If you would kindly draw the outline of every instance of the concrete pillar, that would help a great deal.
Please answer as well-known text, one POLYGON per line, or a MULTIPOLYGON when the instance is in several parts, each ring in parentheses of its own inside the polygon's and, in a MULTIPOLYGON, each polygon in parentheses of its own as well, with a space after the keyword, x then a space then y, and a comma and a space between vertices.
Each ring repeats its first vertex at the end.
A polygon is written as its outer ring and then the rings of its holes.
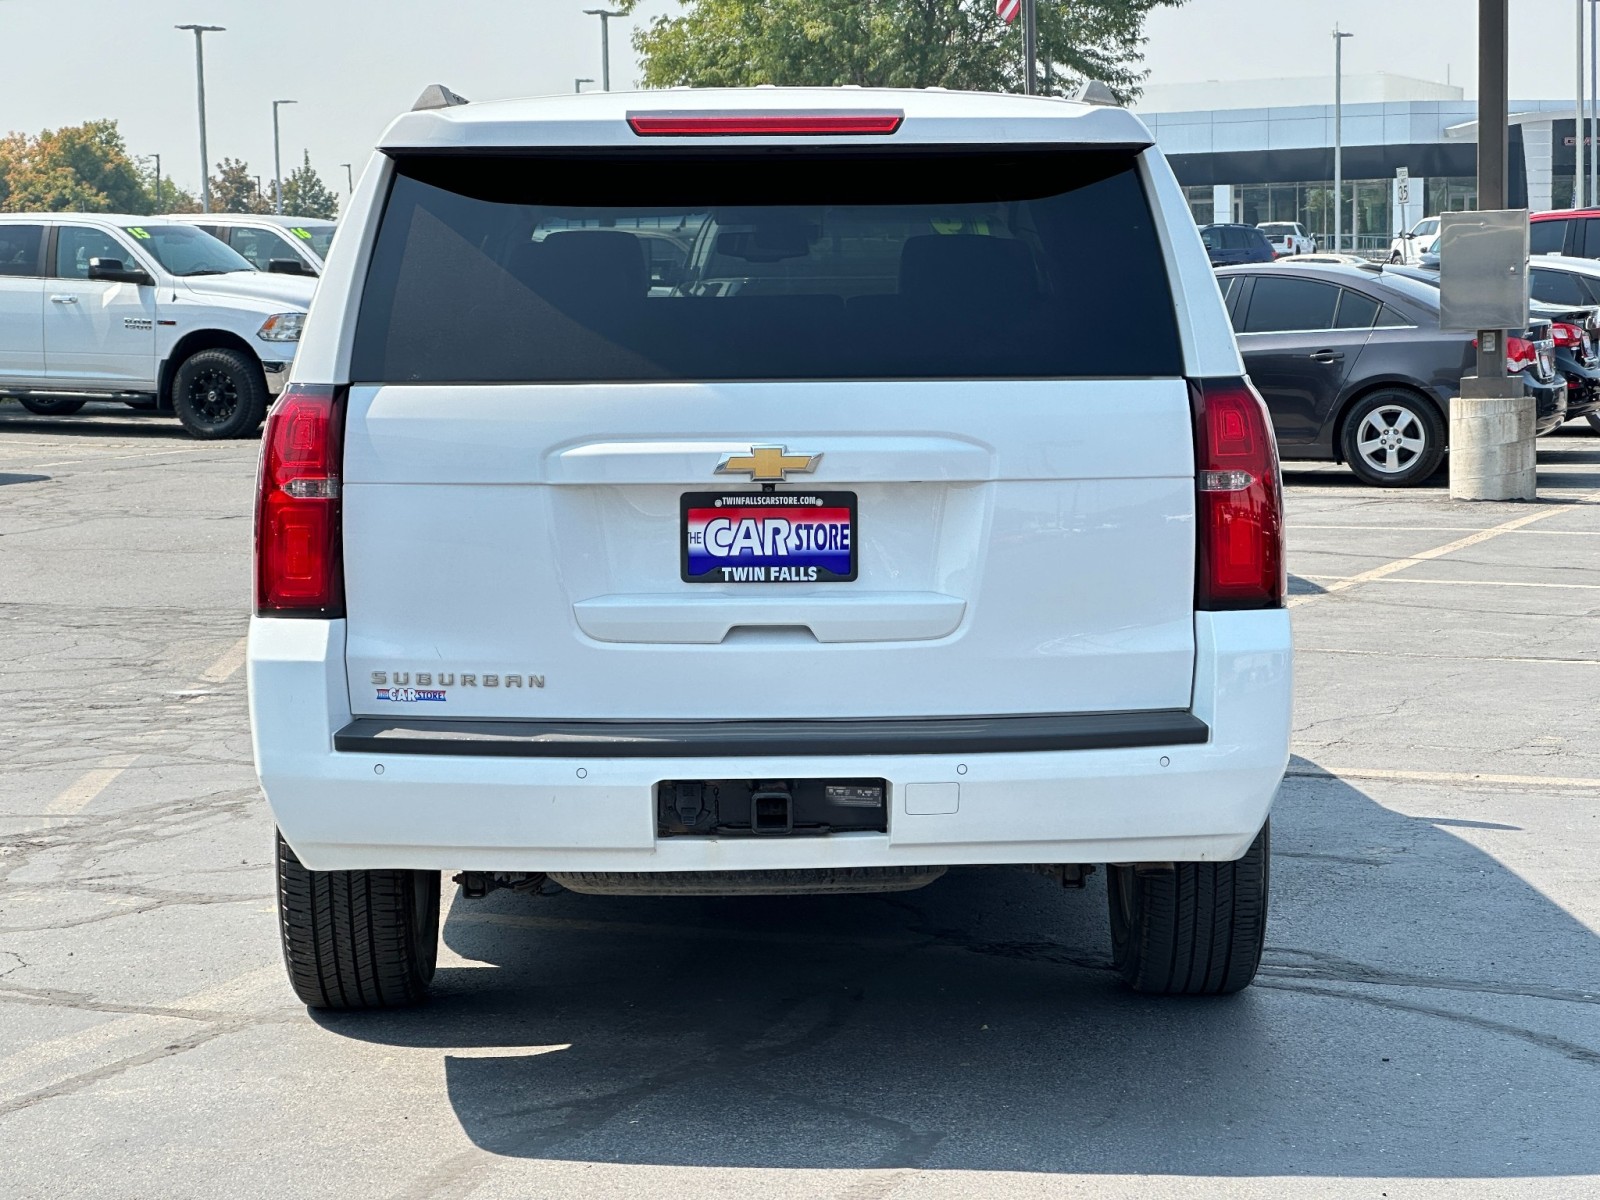
POLYGON ((1213 185, 1213 222, 1221 224, 1232 223, 1234 219, 1233 212, 1233 190, 1231 185, 1213 185))
POLYGON ((1552 120, 1523 123, 1522 130, 1528 193, 1528 206, 1531 211, 1544 211, 1553 208, 1553 153, 1554 145, 1552 120))
POLYGON ((1450 404, 1449 455, 1450 496, 1459 500, 1530 500, 1536 497, 1535 399, 1527 394, 1519 375, 1503 379, 1468 376, 1461 380, 1462 395, 1450 404))

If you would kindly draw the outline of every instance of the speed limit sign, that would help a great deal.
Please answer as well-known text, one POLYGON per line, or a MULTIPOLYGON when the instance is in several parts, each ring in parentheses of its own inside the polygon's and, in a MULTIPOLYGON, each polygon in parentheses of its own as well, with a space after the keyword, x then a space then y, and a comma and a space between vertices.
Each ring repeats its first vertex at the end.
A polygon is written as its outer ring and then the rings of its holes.
POLYGON ((1409 168, 1398 168, 1397 173, 1397 183, 1396 200, 1399 205, 1409 205, 1409 168))

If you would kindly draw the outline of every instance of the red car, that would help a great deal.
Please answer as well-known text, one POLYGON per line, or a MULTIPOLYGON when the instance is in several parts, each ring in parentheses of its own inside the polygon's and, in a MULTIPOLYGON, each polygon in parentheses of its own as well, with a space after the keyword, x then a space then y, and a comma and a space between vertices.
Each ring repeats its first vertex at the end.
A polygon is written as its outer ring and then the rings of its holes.
POLYGON ((1539 212, 1530 215, 1530 254, 1562 254, 1567 256, 1600 259, 1600 208, 1539 212))

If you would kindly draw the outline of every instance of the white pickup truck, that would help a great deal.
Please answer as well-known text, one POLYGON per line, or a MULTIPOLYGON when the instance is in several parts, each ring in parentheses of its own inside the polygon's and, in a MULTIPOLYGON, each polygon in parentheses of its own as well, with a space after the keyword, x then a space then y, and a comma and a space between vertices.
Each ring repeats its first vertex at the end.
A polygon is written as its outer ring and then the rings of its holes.
POLYGON ((67 416, 91 400, 106 399, 174 412, 187 431, 197 438, 247 437, 254 433, 288 376, 316 281, 259 272, 230 248, 201 230, 162 217, 102 214, 0 214, 0 397, 14 397, 35 414, 67 416))
POLYGON ((1270 808, 1287 762, 1292 692, 1280 481, 1271 424, 1248 380, 1186 198, 1144 124, 1124 110, 1061 100, 933 91, 774 89, 609 94, 472 104, 437 86, 388 129, 340 227, 290 381, 264 432, 248 671, 255 765, 276 822, 280 926, 290 982, 309 1006, 360 1009, 418 1001, 435 970, 442 871, 457 872, 462 898, 552 882, 581 893, 726 894, 905 890, 934 882, 949 866, 1032 867, 1071 887, 1105 868, 1114 960, 1131 988, 1168 995, 1230 993, 1255 977, 1266 923, 1270 808))

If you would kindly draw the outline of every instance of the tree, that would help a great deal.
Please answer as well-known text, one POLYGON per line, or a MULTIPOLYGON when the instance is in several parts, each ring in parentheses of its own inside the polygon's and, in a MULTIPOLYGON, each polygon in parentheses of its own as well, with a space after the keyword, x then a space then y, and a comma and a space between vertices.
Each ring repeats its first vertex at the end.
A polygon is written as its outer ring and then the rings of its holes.
POLYGON ((108 119, 41 132, 36 138, 14 132, 0 142, 0 211, 71 211, 148 213, 153 207, 143 174, 129 156, 116 122, 108 119))
MULTIPOLYGON (((634 43, 642 58, 645 86, 858 85, 1021 91, 1021 26, 1007 25, 995 14, 992 0, 681 0, 685 14, 659 17, 635 34, 634 43)), ((1041 92, 1064 95, 1086 79, 1106 83, 1124 102, 1136 98, 1146 74, 1141 61, 1144 21, 1151 9, 1180 5, 1184 0, 1038 0, 1041 92)), ((622 0, 623 9, 632 12, 643 0, 622 0)))
POLYGON ((270 213, 272 206, 262 194, 246 162, 225 157, 217 166, 217 174, 213 175, 210 182, 211 211, 234 213, 270 213))
POLYGON ((336 196, 326 186, 309 162, 309 152, 305 152, 302 165, 293 172, 284 182, 283 208, 285 213, 293 216, 333 219, 337 218, 339 205, 336 196))

